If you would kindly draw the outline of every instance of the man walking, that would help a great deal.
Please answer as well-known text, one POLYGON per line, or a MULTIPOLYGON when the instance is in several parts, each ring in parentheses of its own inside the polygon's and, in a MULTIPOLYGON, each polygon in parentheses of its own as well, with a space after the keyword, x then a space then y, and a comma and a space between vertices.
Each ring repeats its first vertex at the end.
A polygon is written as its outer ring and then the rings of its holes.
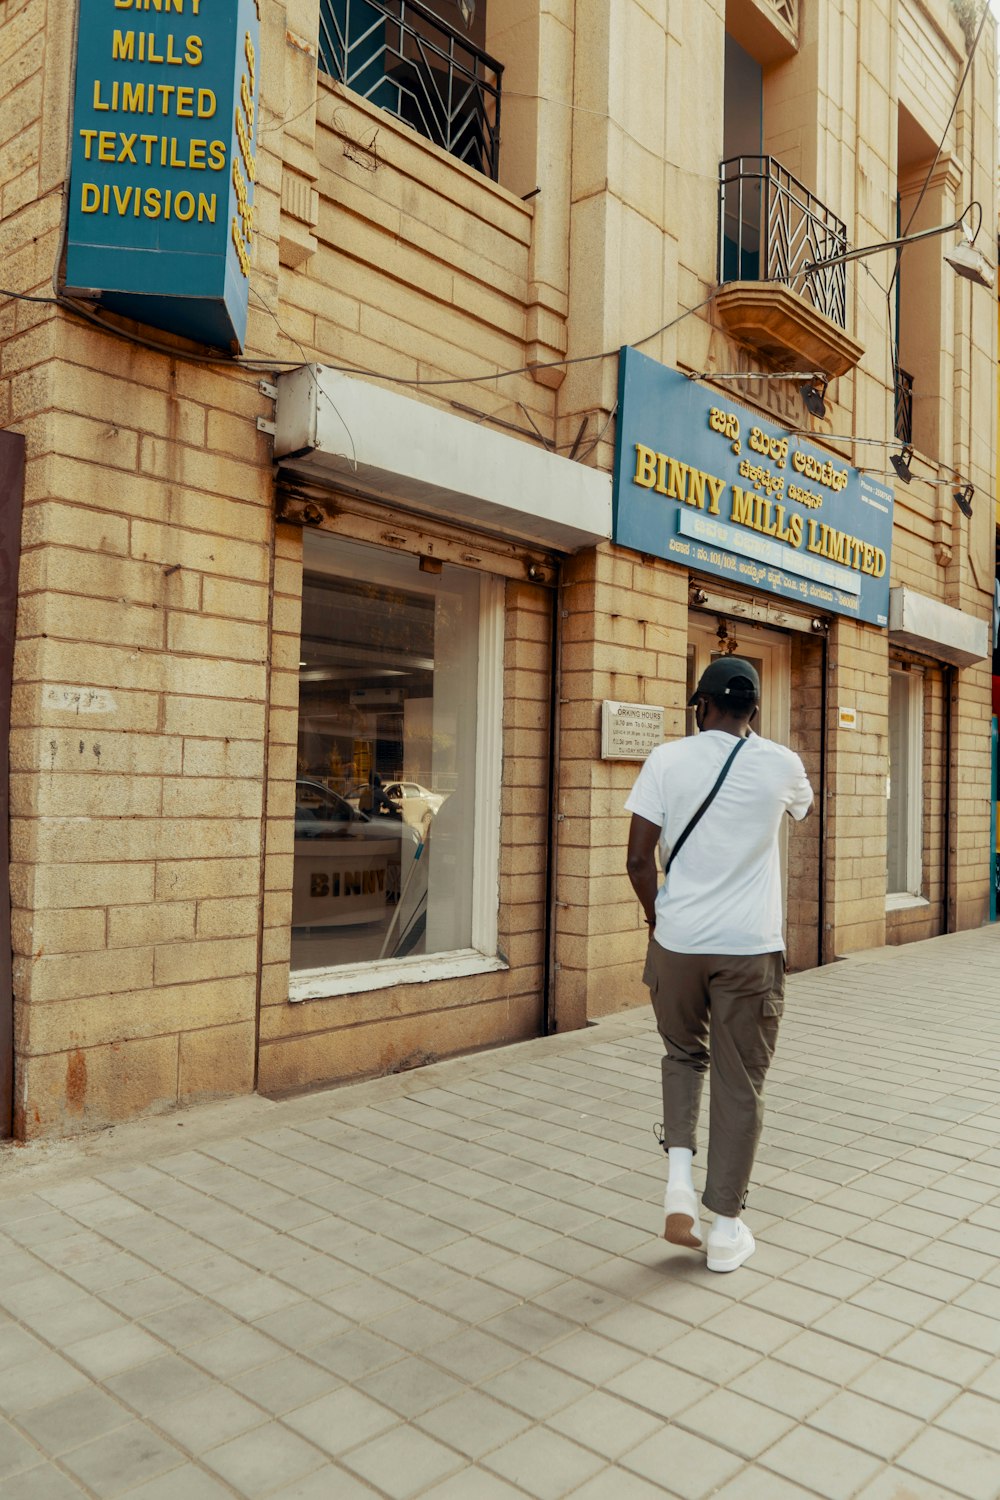
POLYGON ((699 734, 652 750, 625 805, 632 814, 626 870, 646 916, 650 939, 644 973, 662 1042, 663 1142, 669 1161, 665 1203, 665 1239, 697 1249, 703 1241, 692 1172, 703 1076, 711 1066, 711 1094, 706 1188, 701 1200, 715 1215, 707 1246, 708 1270, 732 1272, 753 1254, 756 1243, 741 1216, 762 1124, 764 1079, 774 1051, 783 1004, 784 962, 779 834, 785 812, 799 821, 810 810, 813 794, 800 758, 788 748, 750 733, 761 695, 758 675, 751 662, 726 656, 708 665, 691 699, 699 734), (656 848, 659 843, 665 878, 657 890, 656 848))

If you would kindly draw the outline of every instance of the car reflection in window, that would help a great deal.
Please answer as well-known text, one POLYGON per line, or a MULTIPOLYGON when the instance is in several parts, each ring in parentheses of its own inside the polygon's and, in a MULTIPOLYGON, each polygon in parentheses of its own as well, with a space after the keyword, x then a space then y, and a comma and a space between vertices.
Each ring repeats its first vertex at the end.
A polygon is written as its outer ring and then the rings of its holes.
POLYGON ((423 832, 394 815, 371 815, 350 805, 342 796, 316 781, 300 778, 296 783, 295 841, 296 853, 293 881, 293 928, 303 930, 381 924, 387 935, 383 955, 401 952, 402 934, 410 930, 426 905, 426 866, 418 863, 423 847, 423 832))
POLYGON ((410 781, 402 781, 389 784, 386 788, 386 797, 398 808, 404 811, 408 803, 411 809, 425 810, 436 815, 445 800, 445 796, 434 792, 421 784, 410 781))
MULTIPOLYGON (((318 783, 299 779, 296 784, 295 839, 342 838, 353 835, 364 837, 366 828, 371 827, 371 821, 367 815, 354 808, 338 794, 318 783)), ((384 837, 383 829, 374 829, 375 836, 384 837)))

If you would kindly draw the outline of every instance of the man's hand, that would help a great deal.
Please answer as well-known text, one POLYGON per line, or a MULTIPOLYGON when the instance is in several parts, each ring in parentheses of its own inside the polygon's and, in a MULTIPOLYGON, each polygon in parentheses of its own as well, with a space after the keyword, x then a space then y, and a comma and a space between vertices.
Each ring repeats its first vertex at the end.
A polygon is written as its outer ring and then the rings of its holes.
POLYGON ((630 826, 626 867, 630 882, 642 906, 649 933, 651 937, 656 923, 655 905, 658 881, 655 854, 661 831, 658 825, 633 813, 630 826))

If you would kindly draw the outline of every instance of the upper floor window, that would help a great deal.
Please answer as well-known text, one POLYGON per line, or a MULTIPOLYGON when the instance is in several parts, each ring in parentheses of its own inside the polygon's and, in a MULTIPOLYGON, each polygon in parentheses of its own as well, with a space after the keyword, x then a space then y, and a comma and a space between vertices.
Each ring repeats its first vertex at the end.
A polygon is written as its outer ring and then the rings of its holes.
POLYGON ((319 66, 322 71, 401 120, 468 165, 497 181, 498 169, 502 65, 486 53, 480 44, 485 35, 485 8, 474 0, 438 0, 434 7, 415 0, 320 0, 319 66))

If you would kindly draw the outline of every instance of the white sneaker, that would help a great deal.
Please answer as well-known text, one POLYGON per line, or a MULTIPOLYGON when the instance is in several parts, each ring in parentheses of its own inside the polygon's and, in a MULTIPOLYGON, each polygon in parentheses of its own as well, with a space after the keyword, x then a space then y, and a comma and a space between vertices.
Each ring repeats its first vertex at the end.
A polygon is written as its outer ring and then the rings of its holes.
POLYGON ((714 1272, 729 1272, 735 1270, 754 1254, 756 1247, 753 1235, 742 1220, 738 1218, 735 1231, 719 1231, 713 1228, 708 1237, 707 1256, 707 1269, 714 1272))
POLYGON ((703 1242, 697 1196, 693 1188, 668 1186, 665 1197, 665 1220, 664 1239, 673 1244, 695 1249, 701 1248, 703 1242))

